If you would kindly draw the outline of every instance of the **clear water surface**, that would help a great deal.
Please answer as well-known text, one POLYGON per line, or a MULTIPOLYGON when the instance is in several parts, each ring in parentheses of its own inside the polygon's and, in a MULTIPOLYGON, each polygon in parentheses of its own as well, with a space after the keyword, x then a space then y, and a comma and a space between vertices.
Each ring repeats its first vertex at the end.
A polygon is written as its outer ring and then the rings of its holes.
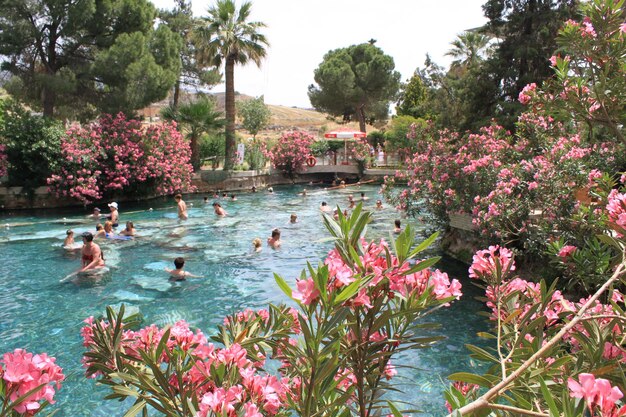
MULTIPOLYGON (((145 319, 144 324, 155 323, 162 326, 183 319, 210 335, 226 315, 247 308, 264 308, 268 302, 279 303, 288 301, 272 279, 275 271, 293 284, 307 260, 317 264, 331 248, 318 208, 322 200, 334 205, 347 206, 347 194, 365 192, 368 199, 364 204, 372 209, 378 196, 378 187, 364 186, 340 190, 310 189, 307 198, 298 195, 302 187, 276 187, 273 194, 263 192, 238 195, 238 201, 225 200, 221 202, 230 216, 217 219, 210 204, 204 205, 201 194, 185 199, 190 207, 188 221, 178 222, 174 202, 148 202, 140 204, 122 204, 120 222, 133 221, 140 237, 132 241, 100 241, 111 273, 100 282, 59 283, 60 279, 79 268, 79 255, 66 252, 61 246, 66 230, 72 227, 79 241, 82 231, 94 230, 95 222, 85 217, 90 214, 79 209, 0 217, 0 323, 0 353, 19 348, 54 355, 68 377, 56 397, 57 416, 122 416, 125 404, 102 400, 109 390, 84 378, 80 360, 83 350, 79 331, 85 317, 102 315, 107 305, 123 303, 138 307, 145 319), (173 268, 173 258, 183 256, 186 260, 185 270, 206 278, 170 283, 163 268, 173 268), (282 249, 275 251, 265 246, 261 253, 252 254, 252 240, 257 237, 265 241, 275 226, 282 230, 282 249), (290 213, 298 213, 298 224, 289 224, 290 213)), ((395 362, 400 372, 396 381, 404 392, 395 396, 396 400, 406 401, 427 415, 442 415, 444 411, 442 392, 447 374, 469 370, 477 366, 469 357, 464 345, 468 343, 481 344, 475 334, 486 329, 485 320, 475 314, 483 307, 474 298, 478 293, 467 277, 466 267, 446 258, 437 266, 462 282, 464 295, 462 300, 428 318, 443 325, 441 333, 448 338, 430 349, 406 353, 395 362), (413 368, 400 368, 403 363, 413 368)), ((373 211, 374 222, 368 226, 367 239, 387 238, 399 213, 387 206, 383 211, 373 211)), ((415 219, 402 219, 423 231, 428 226, 415 219)))

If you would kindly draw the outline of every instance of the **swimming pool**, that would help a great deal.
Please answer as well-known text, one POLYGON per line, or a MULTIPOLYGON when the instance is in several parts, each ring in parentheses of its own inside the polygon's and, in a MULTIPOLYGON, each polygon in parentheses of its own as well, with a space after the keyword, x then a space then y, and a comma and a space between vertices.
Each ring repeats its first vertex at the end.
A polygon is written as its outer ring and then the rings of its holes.
MULTIPOLYGON (((0 276, 0 353, 20 347, 33 352, 45 352, 56 357, 67 378, 56 398, 57 416, 122 416, 124 407, 116 402, 102 400, 109 390, 84 377, 80 361, 83 349, 79 331, 85 318, 102 314, 107 306, 122 303, 138 308, 145 318, 144 324, 155 323, 161 326, 183 319, 210 335, 226 315, 247 308, 257 309, 287 300, 274 282, 273 271, 293 283, 308 260, 316 263, 324 257, 333 244, 322 239, 327 237, 318 209, 320 202, 347 207, 347 195, 363 192, 369 199, 364 204, 371 209, 379 196, 377 187, 369 186, 330 191, 310 188, 308 197, 298 195, 302 187, 276 187, 274 193, 261 192, 238 195, 237 201, 221 200, 229 216, 217 219, 210 204, 204 204, 202 195, 186 197, 190 219, 182 223, 178 221, 174 202, 150 202, 139 205, 120 205, 120 224, 132 220, 140 237, 132 241, 100 241, 110 272, 101 282, 60 283, 59 280, 80 267, 79 255, 67 253, 60 247, 67 228, 73 228, 79 240, 80 232, 94 229, 95 222, 87 219, 88 212, 48 212, 38 216, 24 215, 0 218, 0 224, 22 224, 0 229, 0 252, 3 265, 0 276), (171 283, 163 268, 173 268, 173 259, 179 255, 186 259, 185 270, 205 278, 171 283), (274 252, 264 242, 276 226, 282 230, 283 248, 274 252), (252 253, 252 240, 257 237, 264 241, 262 253, 252 253), (289 224, 290 213, 297 213, 299 223, 289 224)), ((447 374, 469 370, 475 366, 464 347, 465 343, 482 344, 475 335, 487 329, 484 320, 475 314, 483 306, 472 298, 478 293, 467 277, 466 267, 445 259, 437 266, 462 281, 464 297, 460 301, 428 318, 444 325, 441 333, 449 337, 432 348, 403 354, 393 363, 408 364, 419 369, 399 368, 398 385, 405 393, 396 397, 431 415, 442 415, 444 401, 441 393, 447 374)), ((373 211, 374 222, 368 226, 367 239, 387 238, 399 213, 388 207, 381 211, 373 211)), ((427 226, 416 220, 403 220, 424 231, 427 226)))

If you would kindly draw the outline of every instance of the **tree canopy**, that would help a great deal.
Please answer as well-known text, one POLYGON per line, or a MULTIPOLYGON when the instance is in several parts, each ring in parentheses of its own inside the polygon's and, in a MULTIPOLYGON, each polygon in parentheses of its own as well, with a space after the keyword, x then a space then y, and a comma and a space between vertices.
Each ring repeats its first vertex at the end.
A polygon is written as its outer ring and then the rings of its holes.
POLYGON ((400 84, 400 73, 396 71, 393 58, 387 55, 371 42, 329 51, 324 57, 323 61, 314 72, 314 79, 317 85, 310 85, 308 94, 312 104, 316 109, 337 117, 342 117, 344 121, 358 120, 361 131, 365 132, 366 123, 387 119, 389 111, 389 104, 396 99, 400 84))
POLYGON ((91 117, 97 110, 107 112, 130 112, 165 97, 177 78, 181 66, 179 52, 182 40, 163 24, 155 26, 156 10, 149 0, 3 0, 0 3, 0 55, 4 60, 1 68, 13 75, 6 87, 9 92, 36 109, 42 109, 45 116, 91 117))
POLYGON ((259 131, 266 127, 269 123, 271 115, 271 111, 264 102, 264 97, 260 95, 260 97, 248 100, 238 102, 238 112, 242 119, 243 128, 247 130, 255 138, 259 131))
POLYGON ((236 112, 235 105, 234 68, 236 64, 245 64, 251 61, 260 66, 262 60, 266 55, 265 47, 269 45, 267 38, 259 31, 266 26, 263 22, 250 21, 252 3, 248 2, 242 3, 238 11, 234 0, 217 0, 216 4, 208 9, 208 16, 204 21, 204 25, 197 30, 198 51, 202 63, 220 68, 224 64, 225 74, 225 110, 226 122, 225 137, 226 141, 225 148, 226 155, 224 169, 228 170, 232 169, 235 152, 235 120, 236 112))

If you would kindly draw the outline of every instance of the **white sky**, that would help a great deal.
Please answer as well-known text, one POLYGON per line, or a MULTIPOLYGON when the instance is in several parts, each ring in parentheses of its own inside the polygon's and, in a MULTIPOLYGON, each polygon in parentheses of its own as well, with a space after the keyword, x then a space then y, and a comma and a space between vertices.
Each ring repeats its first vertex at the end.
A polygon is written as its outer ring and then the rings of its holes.
MULTIPOLYGON (((235 88, 238 92, 253 96, 264 95, 267 104, 303 107, 310 107, 307 92, 308 86, 314 82, 313 73, 322 61, 324 54, 330 50, 365 42, 372 38, 377 40, 376 45, 393 58, 403 81, 408 80, 418 66, 422 67, 427 53, 439 64, 447 66, 452 59, 443 55, 451 48, 450 43, 464 30, 480 26, 486 22, 481 7, 486 0, 252 0, 253 5, 250 20, 264 22, 267 26, 263 31, 270 44, 267 56, 261 68, 252 65, 235 67, 235 88)), ((192 0, 194 16, 205 16, 211 1, 192 0)), ((152 0, 158 8, 173 8, 175 3, 171 0, 152 0)), ((214 87, 213 92, 224 91, 224 85, 214 87)))

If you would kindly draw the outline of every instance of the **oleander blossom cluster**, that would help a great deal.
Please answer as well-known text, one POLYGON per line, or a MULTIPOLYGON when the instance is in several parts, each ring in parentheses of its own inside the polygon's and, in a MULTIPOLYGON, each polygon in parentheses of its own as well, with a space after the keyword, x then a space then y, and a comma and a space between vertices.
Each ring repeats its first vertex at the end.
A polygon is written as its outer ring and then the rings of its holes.
POLYGON ((0 392, 0 414, 12 415, 7 407, 23 396, 34 390, 31 394, 12 409, 20 415, 30 416, 36 414, 41 408, 44 403, 54 404, 55 389, 60 389, 64 376, 61 369, 55 362, 55 358, 44 353, 40 354, 33 354, 22 349, 15 349, 14 351, 5 353, 0 361, 0 377, 3 381, 0 392), (41 386, 39 390, 34 389, 41 386))
MULTIPOLYGON (((500 314, 500 321, 511 324, 520 323, 527 320, 544 319, 545 323, 541 340, 546 341, 553 334, 557 332, 578 313, 582 306, 588 302, 589 298, 582 298, 578 301, 570 301, 558 290, 553 291, 549 299, 543 299, 541 284, 525 280, 515 276, 511 276, 511 272, 515 270, 515 264, 511 253, 508 249, 496 246, 476 253, 469 271, 471 278, 482 280, 486 285, 487 307, 491 309, 490 319, 496 321, 500 314)), ((626 364, 626 352, 621 346, 621 339, 624 333, 621 326, 616 325, 614 318, 618 313, 611 304, 604 304, 596 300, 583 314, 584 320, 578 323, 567 333, 563 339, 568 351, 574 353, 581 351, 582 347, 580 339, 591 337, 589 325, 606 336, 604 343, 601 347, 603 359, 626 364)), ((611 302, 624 304, 624 298, 619 291, 613 290, 611 302)), ((526 334, 525 340, 532 343, 536 335, 526 334)))
POLYGON ((305 169, 305 163, 307 158, 311 153, 311 146, 315 139, 312 135, 304 132, 295 131, 283 133, 275 146, 270 149, 266 154, 275 169, 282 171, 288 175, 292 175, 305 169))
POLYGON ((92 202, 112 195, 124 193, 129 194, 172 194, 176 192, 192 191, 191 178, 193 171, 190 161, 191 152, 189 144, 177 130, 175 123, 161 123, 142 128, 140 120, 129 120, 121 113, 116 116, 106 115, 102 116, 99 121, 87 127, 74 126, 69 129, 61 144, 63 158, 60 162, 57 169, 48 180, 49 188, 59 196, 67 196, 85 202, 92 202))
POLYGON ((6 145, 2 144, 0 144, 0 177, 7 175, 8 169, 8 156, 6 153, 6 145))
MULTIPOLYGON (((379 297, 386 297, 393 299, 396 293, 405 297, 411 294, 422 294, 428 290, 433 300, 440 300, 452 298, 459 299, 462 294, 460 282, 456 279, 450 280, 447 274, 438 270, 425 269, 411 274, 405 274, 412 267, 407 261, 400 265, 397 258, 391 254, 389 264, 384 250, 389 246, 383 239, 378 243, 372 242, 368 244, 363 239, 361 243, 365 250, 360 259, 362 266, 346 264, 336 249, 331 250, 323 263, 328 266, 329 278, 325 289, 330 292, 335 291, 354 282, 357 277, 365 277, 369 280, 367 285, 359 290, 355 297, 348 300, 349 305, 353 307, 371 308, 373 299, 379 297)), ((316 302, 321 293, 311 278, 297 280, 297 290, 293 292, 293 297, 305 305, 309 305, 316 302)))
MULTIPOLYGON (((221 348, 207 342, 205 335, 200 330, 192 331, 186 322, 180 321, 169 328, 169 336, 166 341, 164 350, 158 360, 162 368, 169 361, 173 352, 184 352, 191 362, 191 366, 182 374, 172 374, 169 379, 170 389, 174 392, 182 390, 189 392, 197 399, 199 407, 197 417, 204 417, 216 415, 232 417, 239 416, 253 417, 274 416, 284 411, 285 404, 291 397, 295 382, 290 379, 267 374, 262 368, 265 364, 265 358, 254 353, 251 361, 251 353, 235 342, 226 348, 221 348)), ((153 355, 166 330, 152 325, 136 331, 124 330, 121 340, 120 351, 124 352, 124 360, 130 363, 142 364, 144 354, 153 355)), ((85 345, 90 353, 95 351, 94 332, 98 332, 93 317, 85 320, 86 325, 81 332, 85 345)), ((227 319, 226 324, 258 317, 267 317, 267 310, 257 312, 247 311, 227 319)), ((84 361, 87 367, 96 362, 91 356, 85 356, 84 361)), ((108 364, 111 372, 121 371, 113 361, 108 364)), ((103 321, 98 323, 105 329, 112 329, 111 324, 103 321)), ((99 375, 89 372, 87 377, 94 377, 99 375)))
POLYGON ((353 159, 359 162, 364 163, 366 168, 369 164, 369 162, 372 158, 371 152, 371 148, 367 140, 363 139, 359 139, 351 143, 350 150, 350 154, 353 159))
MULTIPOLYGON (((517 136, 513 135, 501 126, 494 125, 481 129, 480 133, 461 137, 456 133, 444 131, 418 131, 424 136, 417 146, 417 152, 407 160, 408 171, 397 173, 395 177, 386 179, 382 194, 400 209, 418 216, 426 208, 440 224, 447 224, 452 214, 462 213, 471 215, 472 223, 477 232, 493 243, 515 242, 518 247, 533 245, 545 240, 555 227, 556 221, 561 229, 575 228, 577 223, 567 221, 577 209, 576 190, 589 186, 590 177, 617 170, 624 159, 624 144, 609 142, 586 142, 579 134, 566 132, 562 125, 549 117, 533 113, 526 113, 519 117, 517 136), (395 183, 407 182, 408 188, 397 193, 394 189, 395 183)), ((542 251, 546 248, 531 249, 542 251)))
POLYGON ((570 396, 574 398, 579 398, 584 400, 588 408, 590 416, 615 417, 626 416, 626 406, 618 407, 617 402, 624 396, 619 388, 611 385, 610 381, 602 378, 595 378, 594 374, 586 373, 582 373, 578 375, 578 381, 572 378, 568 378, 568 387, 570 391, 570 396))

